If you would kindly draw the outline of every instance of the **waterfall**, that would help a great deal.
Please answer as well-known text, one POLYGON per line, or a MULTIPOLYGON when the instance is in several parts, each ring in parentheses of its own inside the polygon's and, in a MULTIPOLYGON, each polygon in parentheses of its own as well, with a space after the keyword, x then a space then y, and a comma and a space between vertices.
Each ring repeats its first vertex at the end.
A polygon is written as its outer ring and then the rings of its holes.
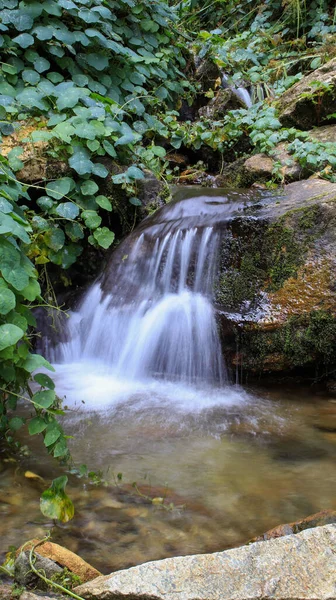
POLYGON ((106 272, 91 288, 84 297, 78 309, 71 313, 66 326, 65 339, 54 348, 51 359, 57 363, 77 363, 81 361, 100 361, 118 378, 130 380, 139 380, 150 378, 177 380, 187 383, 202 382, 222 384, 227 380, 211 298, 219 240, 219 233, 214 226, 195 226, 185 229, 179 220, 163 224, 159 233, 155 227, 143 227, 128 238, 113 254, 106 272))
POLYGON ((249 108, 252 106, 253 102, 251 95, 245 87, 230 83, 229 82, 229 78, 224 72, 222 75, 222 87, 225 88, 229 87, 235 95, 239 98, 240 98, 247 108, 249 108))

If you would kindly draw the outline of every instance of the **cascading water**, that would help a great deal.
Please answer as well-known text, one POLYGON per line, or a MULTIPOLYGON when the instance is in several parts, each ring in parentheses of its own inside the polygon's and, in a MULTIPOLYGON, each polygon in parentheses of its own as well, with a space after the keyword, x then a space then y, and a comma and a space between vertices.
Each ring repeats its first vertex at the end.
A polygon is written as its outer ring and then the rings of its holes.
POLYGON ((135 240, 129 254, 124 256, 119 264, 111 260, 110 269, 115 270, 115 286, 105 294, 102 288, 102 282, 95 284, 87 294, 78 312, 72 314, 68 323, 69 341, 60 344, 55 350, 54 361, 59 362, 75 362, 85 359, 99 359, 109 366, 116 376, 137 379, 153 376, 190 382, 197 380, 224 382, 225 374, 213 310, 210 300, 218 236, 211 226, 203 229, 193 228, 187 231, 173 230, 155 241, 142 232, 135 240), (149 253, 147 248, 154 242, 152 249, 149 253))
POLYGON ((57 392, 73 405, 83 401, 89 407, 124 401, 143 393, 162 396, 163 388, 165 397, 178 388, 178 396, 187 399, 197 387, 222 388, 228 382, 222 354, 214 311, 211 301, 220 237, 219 221, 225 221, 236 208, 224 198, 216 199, 202 197, 172 203, 148 219, 115 250, 105 271, 86 294, 77 310, 72 312, 62 333, 63 340, 54 346, 49 357, 56 366, 57 392))
POLYGON ((253 104, 252 96, 246 88, 240 85, 238 85, 233 83, 229 84, 229 78, 224 72, 222 75, 222 87, 225 88, 229 87, 238 98, 244 103, 247 108, 250 108, 253 104))

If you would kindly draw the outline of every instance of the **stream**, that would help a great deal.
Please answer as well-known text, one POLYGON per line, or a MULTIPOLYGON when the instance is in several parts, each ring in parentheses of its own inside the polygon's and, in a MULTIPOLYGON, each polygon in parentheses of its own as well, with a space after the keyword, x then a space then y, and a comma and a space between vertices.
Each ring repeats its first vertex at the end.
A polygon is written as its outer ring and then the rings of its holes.
POLYGON ((275 385, 242 387, 233 382, 222 355, 212 296, 220 239, 225 233, 225 223, 242 205, 227 197, 199 196, 168 205, 142 223, 113 253, 106 269, 73 310, 56 339, 45 333, 45 348, 56 369, 55 380, 57 392, 68 409, 63 424, 67 434, 72 435, 70 446, 76 465, 84 464, 100 474, 93 483, 71 475, 67 492, 75 503, 76 515, 70 523, 54 526, 39 512, 39 496, 45 485, 40 479, 24 476, 27 470, 49 481, 61 473, 61 468, 46 456, 39 438, 23 439, 34 451, 16 462, 0 456, 0 495, 2 556, 9 545, 19 545, 30 538, 42 536, 53 526, 53 540, 74 551, 104 573, 163 557, 217 551, 240 544, 276 525, 292 521, 326 508, 336 508, 336 480, 335 475, 336 433, 329 430, 328 423, 335 418, 336 400, 304 386, 275 385))

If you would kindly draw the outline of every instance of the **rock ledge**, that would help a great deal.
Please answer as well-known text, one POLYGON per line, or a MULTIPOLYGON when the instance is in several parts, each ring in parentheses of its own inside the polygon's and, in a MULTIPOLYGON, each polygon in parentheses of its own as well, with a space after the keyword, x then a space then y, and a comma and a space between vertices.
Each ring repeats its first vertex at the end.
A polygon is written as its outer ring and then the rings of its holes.
POLYGON ((75 589, 76 593, 89 600, 262 600, 336 600, 336 524, 306 530, 301 533, 213 554, 179 557, 151 562, 103 577, 75 589))

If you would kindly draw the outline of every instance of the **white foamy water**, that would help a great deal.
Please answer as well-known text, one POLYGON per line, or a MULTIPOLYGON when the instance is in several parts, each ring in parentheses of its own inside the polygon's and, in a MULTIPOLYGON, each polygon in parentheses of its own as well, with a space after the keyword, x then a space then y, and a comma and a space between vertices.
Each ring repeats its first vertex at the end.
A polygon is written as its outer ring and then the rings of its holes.
POLYGON ((71 312, 63 330, 61 340, 52 349, 50 358, 56 366, 57 391, 68 406, 90 410, 105 410, 123 403, 169 406, 175 410, 198 411, 211 406, 245 402, 248 396, 240 390, 229 386, 212 301, 212 294, 220 237, 216 224, 219 210, 222 218, 233 212, 229 203, 215 204, 210 199, 209 208, 203 198, 174 204, 163 209, 156 220, 150 219, 121 244, 113 254, 107 268, 97 282, 86 293, 77 309, 71 312), (181 210, 188 213, 182 216, 181 210))
POLYGON ((237 85, 229 83, 229 79, 227 75, 224 73, 222 77, 222 84, 224 88, 228 87, 232 90, 235 95, 241 99, 246 106, 248 108, 249 108, 253 105, 253 101, 251 95, 248 91, 247 89, 242 86, 237 85))

